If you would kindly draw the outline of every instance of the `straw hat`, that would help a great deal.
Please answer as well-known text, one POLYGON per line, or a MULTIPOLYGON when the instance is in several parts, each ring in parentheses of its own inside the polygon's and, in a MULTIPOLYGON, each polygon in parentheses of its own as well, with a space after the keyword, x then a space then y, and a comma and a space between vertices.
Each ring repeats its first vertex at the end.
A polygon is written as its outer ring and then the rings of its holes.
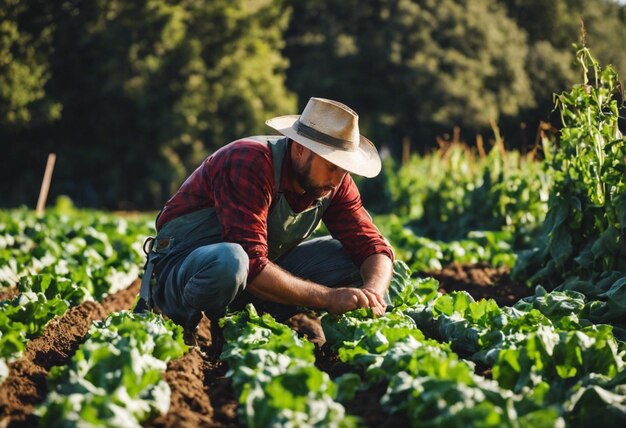
POLYGON ((381 171, 381 160, 373 143, 359 133, 358 116, 353 110, 341 103, 332 100, 312 97, 309 101, 301 115, 290 115, 277 117, 267 120, 266 124, 286 136, 309 149, 323 158, 349 172, 366 177, 374 177, 381 171))

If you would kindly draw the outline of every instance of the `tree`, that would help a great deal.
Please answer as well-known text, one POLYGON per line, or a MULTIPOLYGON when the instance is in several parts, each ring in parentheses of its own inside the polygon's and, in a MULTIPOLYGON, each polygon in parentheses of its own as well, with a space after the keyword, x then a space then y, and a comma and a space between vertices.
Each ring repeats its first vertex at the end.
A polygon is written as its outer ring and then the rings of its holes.
MULTIPOLYGON (((82 204, 112 208, 155 208, 161 205, 209 152, 235 138, 255 133, 265 133, 264 120, 274 115, 292 113, 295 109, 295 97, 284 88, 284 73, 287 63, 279 54, 282 43, 282 31, 289 21, 282 1, 266 0, 142 0, 134 2, 115 0, 48 2, 26 2, 14 14, 12 23, 27 34, 24 40, 38 40, 43 28, 49 28, 50 50, 40 49, 48 79, 37 79, 40 99, 58 102, 60 115, 47 126, 36 127, 26 119, 24 129, 17 133, 2 126, 0 133, 10 156, 20 147, 27 147, 45 161, 45 152, 56 151, 58 157, 52 193, 67 193, 82 204)), ((26 164, 20 162, 21 156, 15 155, 16 163, 2 185, 3 194, 11 196, 2 203, 29 202, 37 197, 32 186, 26 190, 20 184, 26 164), (22 198, 25 191, 31 195, 29 200, 22 198)))
POLYGON ((533 103, 529 80, 524 70, 527 50, 525 34, 507 17, 505 9, 494 1, 462 0, 382 0, 367 2, 329 0, 324 2, 292 2, 294 9, 292 23, 286 35, 287 46, 284 53, 292 63, 288 75, 288 85, 304 100, 311 95, 332 95, 355 107, 362 114, 364 124, 374 137, 384 141, 396 143, 406 136, 423 146, 435 141, 433 137, 457 125, 467 130, 478 131, 504 116, 514 116, 533 103))
POLYGON ((52 26, 46 23, 37 25, 33 28, 23 28, 28 27, 27 23, 19 20, 25 13, 27 6, 17 0, 1 0, 0 5, 0 126, 12 129, 17 129, 30 123, 48 122, 60 114, 59 105, 52 100, 45 100, 45 91, 44 87, 50 77, 50 72, 47 55, 49 55, 52 26))
MULTIPOLYGON (((619 5, 613 0, 558 0, 547 2, 540 0, 500 0, 506 7, 509 15, 526 32, 529 42, 529 54, 525 68, 531 80, 535 100, 533 108, 523 113, 526 121, 548 120, 554 105, 552 95, 568 89, 580 78, 574 55, 573 44, 581 42, 581 24, 584 23, 584 41, 603 64, 613 64, 622 76, 626 75, 626 58, 623 54, 623 47, 626 42, 626 28, 625 7, 619 5)), ((555 125, 559 118, 553 117, 555 125)))

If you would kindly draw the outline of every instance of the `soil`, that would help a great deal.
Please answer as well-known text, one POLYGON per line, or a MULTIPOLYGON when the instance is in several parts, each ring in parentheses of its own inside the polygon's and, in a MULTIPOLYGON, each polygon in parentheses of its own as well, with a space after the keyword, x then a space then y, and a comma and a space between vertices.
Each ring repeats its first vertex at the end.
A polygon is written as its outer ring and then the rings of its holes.
MULTIPOLYGON (((0 386, 0 428, 37 426, 37 417, 32 414, 33 408, 44 400, 47 393, 46 377, 53 366, 66 364, 82 342, 92 321, 104 319, 109 313, 131 308, 139 291, 141 281, 137 280, 129 287, 105 298, 101 303, 85 302, 68 310, 64 315, 49 322, 41 336, 28 342, 23 357, 11 364, 9 376, 0 386)), ((178 360, 169 362, 164 376, 171 389, 171 402, 169 412, 156 418, 144 426, 155 427, 237 427, 237 404, 229 380, 224 376, 228 367, 214 356, 209 322, 205 317, 200 324, 197 337, 199 348, 194 348, 178 360)))
POLYGON ((0 289, 0 302, 6 300, 11 300, 19 295, 19 291, 16 285, 4 288, 0 289))
POLYGON ((361 418, 365 426, 378 428, 405 427, 412 426, 407 417, 397 414, 390 414, 381 410, 380 401, 387 389, 387 383, 380 383, 371 387, 366 391, 358 392, 353 400, 344 406, 348 414, 355 415, 361 418))
MULTIPOLYGON (((65 315, 50 322, 42 336, 29 342, 23 357, 10 365, 10 375, 0 387, 0 428, 30 426, 36 425, 37 419, 32 413, 33 407, 43 401, 47 393, 46 376, 52 366, 65 364, 81 343, 92 320, 103 319, 110 312, 131 308, 140 285, 137 280, 131 287, 106 298, 102 303, 86 302, 69 310, 65 315)), ((171 404, 168 413, 157 417, 143 425, 147 427, 238 427, 238 401, 235 396, 229 379, 225 377, 227 366, 218 359, 219 345, 213 346, 210 321, 204 317, 199 326, 193 348, 182 357, 169 363, 164 376, 171 389, 171 404)), ((501 305, 510 305, 533 292, 522 284, 512 282, 507 268, 494 268, 484 264, 462 265, 453 263, 442 270, 424 274, 439 279, 442 293, 465 289, 476 299, 493 298, 501 305)), ((315 345, 316 366, 334 378, 350 371, 350 367, 342 362, 326 343, 319 316, 312 312, 297 315, 284 322, 315 345)), ((348 413, 360 417, 366 426, 375 427, 408 426, 408 421, 402 416, 389 414, 382 411, 379 403, 386 390, 386 384, 377 384, 365 391, 357 393, 355 399, 345 405, 348 413)), ((489 378, 491 370, 487 367, 481 367, 476 370, 489 378)))
POLYGON ((333 379, 351 371, 350 366, 340 360, 338 354, 332 350, 328 344, 324 344, 322 347, 316 346, 314 351, 315 353, 316 360, 315 364, 317 368, 329 374, 329 376, 333 379))
POLYGON ((212 405, 206 398, 208 394, 204 383, 205 378, 204 361, 199 349, 193 349, 181 358, 169 363, 165 376, 171 390, 170 411, 165 415, 159 416, 148 425, 153 427, 208 426, 216 426, 212 419, 214 412, 212 405))
POLYGON ((505 267, 495 268, 486 263, 466 264, 452 263, 442 270, 425 272, 423 276, 436 278, 440 283, 440 292, 444 293, 465 290, 476 300, 493 298, 501 306, 512 306, 521 298, 533 295, 533 290, 521 283, 516 282, 511 279, 509 268, 505 267))
MULTIPOLYGON (((380 383, 372 386, 365 391, 359 391, 352 401, 344 404, 347 413, 359 417, 366 427, 387 427, 410 426, 410 423, 407 418, 401 415, 393 415, 383 411, 380 405, 380 400, 385 393, 387 388, 387 383, 380 383)), ((336 352, 333 351, 328 344, 324 344, 321 348, 316 346, 315 352, 316 356, 316 365, 319 369, 328 373, 332 379, 351 371, 349 365, 341 362, 336 352)))
POLYGON ((325 344, 326 340, 321 324, 321 317, 314 313, 298 313, 287 320, 285 323, 287 325, 297 332, 300 337, 304 337, 311 342, 317 347, 321 347, 325 344))

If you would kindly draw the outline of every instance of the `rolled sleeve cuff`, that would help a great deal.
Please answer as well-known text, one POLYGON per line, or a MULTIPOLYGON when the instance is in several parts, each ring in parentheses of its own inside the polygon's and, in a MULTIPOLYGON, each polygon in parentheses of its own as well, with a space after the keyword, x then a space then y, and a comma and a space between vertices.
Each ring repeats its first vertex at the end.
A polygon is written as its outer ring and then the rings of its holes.
POLYGON ((269 259, 265 256, 256 256, 252 255, 249 259, 249 271, 246 284, 250 284, 256 277, 265 267, 269 263, 269 259))
POLYGON ((392 249, 390 246, 383 244, 379 244, 368 247, 368 250, 362 253, 356 258, 355 263, 359 268, 366 259, 370 256, 374 254, 383 254, 390 258, 393 263, 394 259, 394 254, 392 249))

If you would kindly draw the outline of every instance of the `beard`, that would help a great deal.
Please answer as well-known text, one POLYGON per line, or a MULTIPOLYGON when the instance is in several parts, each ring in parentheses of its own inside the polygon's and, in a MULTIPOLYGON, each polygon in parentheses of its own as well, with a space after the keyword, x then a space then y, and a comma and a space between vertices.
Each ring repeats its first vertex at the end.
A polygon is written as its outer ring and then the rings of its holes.
POLYGON ((301 169, 296 169, 294 174, 296 179, 298 183, 304 190, 308 194, 312 196, 316 199, 320 199, 335 188, 331 186, 320 186, 315 183, 311 181, 310 172, 312 162, 310 158, 301 169))

